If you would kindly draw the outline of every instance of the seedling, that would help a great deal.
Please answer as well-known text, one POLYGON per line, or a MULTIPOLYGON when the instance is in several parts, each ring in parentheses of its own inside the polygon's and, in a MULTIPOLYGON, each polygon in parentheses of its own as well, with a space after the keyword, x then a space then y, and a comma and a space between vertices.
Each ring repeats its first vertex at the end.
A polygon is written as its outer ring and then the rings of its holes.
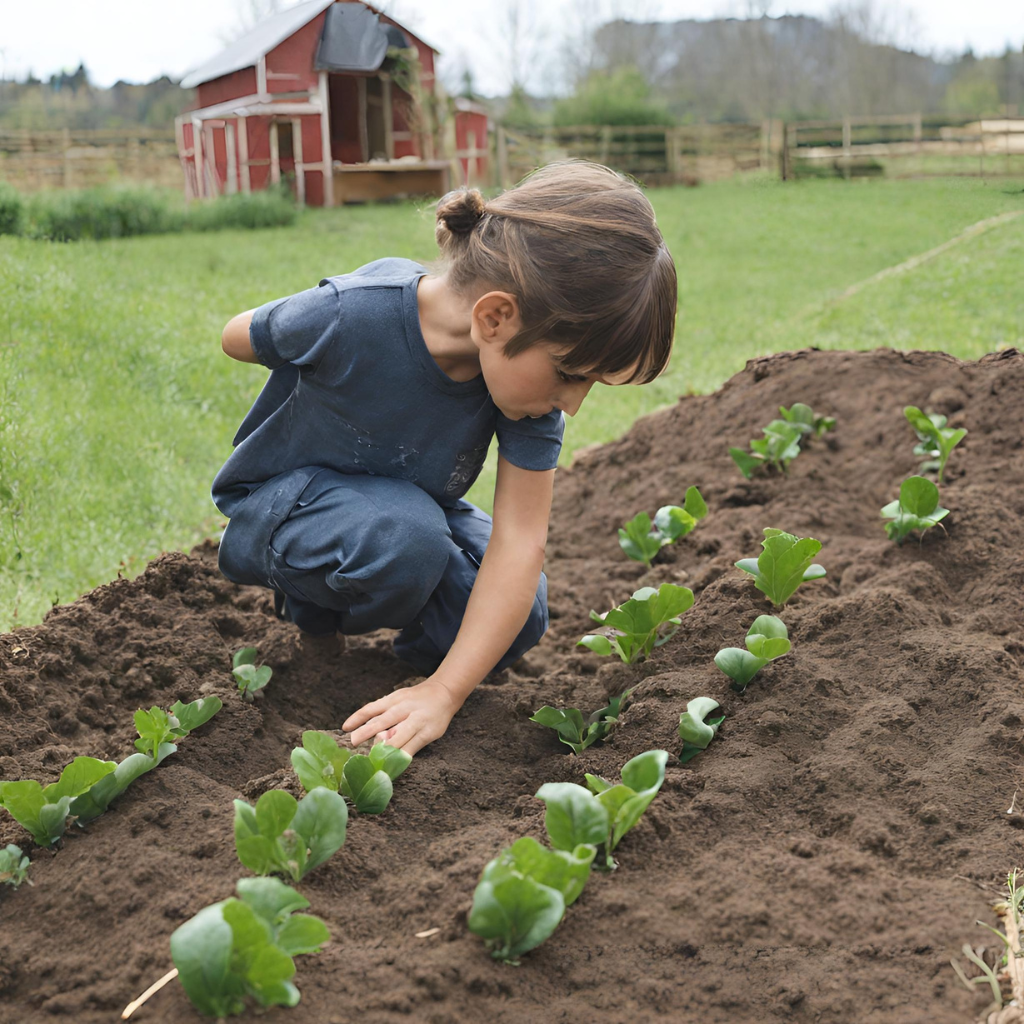
POLYGON ((576 708, 561 709, 545 706, 538 710, 529 720, 556 730, 560 741, 566 744, 577 754, 605 737, 617 723, 622 706, 632 693, 632 687, 611 700, 607 706, 592 713, 584 725, 582 713, 576 708))
POLYGON ((714 660, 716 665, 732 680, 731 688, 742 693, 753 677, 768 662, 784 655, 791 649, 787 628, 780 618, 769 615, 757 616, 746 637, 746 649, 728 648, 719 651, 714 660))
POLYGON ((73 799, 86 792, 102 778, 114 772, 117 766, 113 761, 103 761, 90 757, 77 757, 62 772, 58 781, 44 787, 34 780, 0 782, 0 804, 32 834, 34 840, 41 846, 50 846, 63 835, 73 799))
POLYGON ((283 790, 270 790, 261 796, 254 807, 243 800, 235 800, 234 833, 239 860, 258 875, 284 874, 297 881, 340 849, 346 838, 347 808, 341 796, 319 785, 299 801, 283 790))
POLYGON ((303 747, 293 748, 291 761, 302 786, 308 793, 317 787, 325 787, 350 799, 361 813, 381 813, 389 804, 393 791, 392 783, 411 763, 411 756, 400 749, 383 743, 374 744, 368 755, 357 754, 339 746, 333 738, 323 732, 307 731, 302 734, 303 747))
POLYGON ((267 665, 256 666, 257 651, 256 647, 245 647, 236 652, 233 657, 233 666, 232 673, 238 684, 239 689, 244 699, 252 701, 256 692, 262 690, 272 677, 272 669, 267 665))
POLYGON ((0 851, 0 883, 9 884, 16 888, 22 883, 33 884, 27 875, 30 864, 29 858, 25 856, 17 845, 10 844, 0 851))
POLYGON ((719 703, 708 697, 698 697, 687 702, 687 710, 680 715, 678 732, 684 742, 680 758, 681 763, 686 763, 706 748, 715 736, 725 716, 709 717, 719 707, 719 703))
POLYGON ((666 505, 659 509, 653 523, 645 511, 640 513, 618 530, 620 547, 632 559, 650 565, 653 558, 665 546, 684 537, 695 528, 699 520, 707 515, 707 507, 697 487, 692 486, 687 489, 683 506, 666 505))
POLYGON ((803 403, 795 403, 789 408, 780 405, 779 411, 784 420, 796 426, 802 437, 807 439, 820 437, 825 433, 835 429, 836 418, 822 415, 816 415, 810 407, 803 403))
POLYGON ((74 799, 69 812, 75 816, 80 826, 106 811, 113 800, 119 796, 140 776, 158 765, 168 756, 178 750, 171 740, 182 738, 212 718, 223 706, 218 697, 209 697, 194 701, 187 705, 179 701, 172 706, 169 713, 153 706, 148 713, 141 709, 135 713, 134 719, 139 736, 135 743, 138 753, 129 756, 117 765, 114 772, 104 776, 86 792, 74 799))
POLYGON ((572 783, 547 783, 536 794, 547 806, 545 824, 551 844, 555 849, 571 851, 580 845, 602 845, 605 859, 604 870, 613 870, 616 866, 612 853, 622 838, 638 821, 662 785, 669 753, 662 750, 650 750, 631 759, 622 769, 621 783, 613 784, 595 775, 586 774, 588 789, 572 783))
POLYGON ((763 551, 758 558, 741 559, 736 566, 754 577, 756 587, 766 595, 775 607, 782 607, 796 591, 802 582, 818 579, 826 576, 826 570, 820 565, 810 562, 822 547, 819 541, 809 538, 801 539, 777 529, 764 528, 765 539, 762 543, 763 551))
POLYGON ((904 409, 905 416, 917 433, 919 443, 914 449, 914 454, 925 457, 926 461, 920 467, 922 471, 937 471, 938 482, 942 483, 944 469, 950 453, 969 431, 963 428, 953 429, 946 426, 948 418, 939 414, 926 415, 919 408, 907 405, 904 409))
POLYGON ((565 908, 576 900, 584 888, 597 850, 595 845, 579 845, 571 851, 549 850, 532 837, 522 837, 487 864, 476 889, 468 921, 469 929, 486 940, 494 958, 517 964, 517 957, 548 938, 561 920, 565 908))
POLYGON ((802 443, 834 429, 836 422, 834 417, 816 415, 810 407, 803 403, 795 403, 790 407, 779 406, 779 411, 782 418, 771 421, 762 431, 764 438, 751 440, 749 453, 739 448, 730 448, 729 452, 740 471, 747 479, 751 478, 755 470, 762 467, 784 473, 791 461, 799 455, 802 443))
POLYGON ((194 1007, 205 1015, 219 1017, 243 1013, 247 995, 264 1007, 279 1005, 293 1007, 300 1001, 300 993, 291 980, 295 974, 294 955, 316 953, 331 936, 324 922, 315 916, 293 912, 310 906, 309 901, 287 885, 274 878, 239 879, 236 887, 239 898, 230 898, 206 907, 172 933, 170 941, 172 959, 178 971, 178 977, 194 1007))
POLYGON ((650 587, 641 588, 634 592, 630 600, 602 615, 591 610, 591 619, 611 629, 613 634, 588 634, 577 643, 605 656, 616 652, 624 663, 632 664, 650 655, 653 648, 664 643, 673 636, 681 624, 680 616, 693 605, 693 593, 687 588, 665 583, 656 590, 650 587))
POLYGON ((911 476, 901 484, 899 499, 884 506, 881 511, 881 517, 891 520, 884 525, 888 536, 900 546, 911 531, 918 530, 922 539, 925 532, 948 515, 949 510, 939 507, 939 491, 935 484, 921 476, 911 476))

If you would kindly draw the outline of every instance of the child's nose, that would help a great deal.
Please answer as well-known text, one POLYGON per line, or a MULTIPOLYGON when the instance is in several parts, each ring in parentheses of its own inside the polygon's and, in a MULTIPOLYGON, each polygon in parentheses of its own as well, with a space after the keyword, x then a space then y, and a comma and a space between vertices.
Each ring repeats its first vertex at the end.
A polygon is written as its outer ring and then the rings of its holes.
POLYGON ((574 416, 579 409, 595 381, 576 382, 564 389, 560 398, 559 407, 567 415, 574 416))

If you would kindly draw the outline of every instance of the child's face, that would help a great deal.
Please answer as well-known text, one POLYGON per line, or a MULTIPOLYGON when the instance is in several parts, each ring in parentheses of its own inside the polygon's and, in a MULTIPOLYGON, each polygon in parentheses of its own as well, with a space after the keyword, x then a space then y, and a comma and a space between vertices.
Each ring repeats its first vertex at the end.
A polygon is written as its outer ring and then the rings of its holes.
POLYGON ((518 313, 513 297, 504 293, 491 293, 480 300, 474 312, 473 338, 477 347, 482 374, 495 405, 509 419, 517 420, 526 417, 541 417, 558 408, 571 417, 575 415, 594 383, 617 385, 626 383, 633 375, 632 368, 619 374, 607 375, 572 373, 561 367, 560 358, 567 350, 566 346, 541 341, 510 359, 504 355, 505 344, 521 329, 518 313), (502 300, 491 298, 501 294, 502 300))
POLYGON ((575 415, 594 383, 623 384, 632 376, 632 370, 613 375, 571 373, 561 367, 560 358, 567 348, 545 342, 541 342, 510 359, 504 355, 503 347, 485 347, 480 354, 481 369, 492 399, 503 414, 513 420, 529 417, 541 417, 558 408, 571 417, 575 415))

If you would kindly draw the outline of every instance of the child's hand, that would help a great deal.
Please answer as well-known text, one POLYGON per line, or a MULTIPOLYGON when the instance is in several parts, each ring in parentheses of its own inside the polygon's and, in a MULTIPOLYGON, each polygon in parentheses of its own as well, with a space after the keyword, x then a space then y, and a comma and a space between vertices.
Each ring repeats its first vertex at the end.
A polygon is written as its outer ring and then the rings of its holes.
POLYGON ((343 731, 351 731, 352 746, 356 747, 372 738, 402 749, 412 756, 425 746, 442 735, 461 704, 443 684, 431 677, 415 685, 398 690, 364 706, 345 721, 342 726, 343 731))

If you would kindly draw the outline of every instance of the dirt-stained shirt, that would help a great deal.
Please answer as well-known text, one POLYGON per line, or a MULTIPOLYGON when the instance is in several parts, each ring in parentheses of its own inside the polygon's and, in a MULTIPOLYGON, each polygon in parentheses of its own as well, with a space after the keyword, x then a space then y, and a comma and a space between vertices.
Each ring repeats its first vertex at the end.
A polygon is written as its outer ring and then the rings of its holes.
POLYGON ((342 473, 390 476, 415 483, 443 506, 452 505, 465 494, 480 473, 493 435, 497 435, 499 452, 509 463, 528 470, 551 470, 557 464, 565 421, 559 409, 541 418, 508 419, 495 407, 482 376, 455 382, 442 371, 429 352, 421 330, 417 297, 418 280, 429 272, 417 262, 402 258, 383 258, 343 275, 323 279, 317 287, 264 304, 253 313, 249 338, 258 361, 272 370, 270 377, 236 434, 234 451, 214 479, 212 494, 217 508, 229 518, 239 502, 264 481, 300 466, 322 466, 342 473))

